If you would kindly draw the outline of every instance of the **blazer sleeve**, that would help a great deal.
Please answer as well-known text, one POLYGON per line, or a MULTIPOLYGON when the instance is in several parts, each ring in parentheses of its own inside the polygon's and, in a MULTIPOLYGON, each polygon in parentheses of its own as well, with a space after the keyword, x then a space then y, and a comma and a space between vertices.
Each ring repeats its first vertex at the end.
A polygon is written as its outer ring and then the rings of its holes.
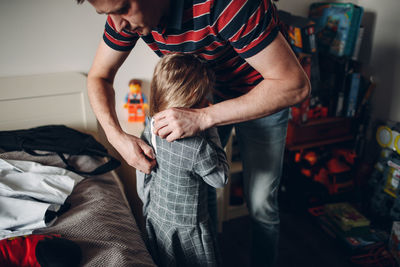
POLYGON ((216 128, 214 127, 202 133, 203 138, 204 137, 200 143, 194 166, 194 172, 200 176, 206 183, 216 188, 222 187, 227 183, 228 179, 228 173, 229 167, 227 161, 226 154, 221 145, 216 128))
MULTIPOLYGON (((148 205, 150 201, 150 185, 152 177, 152 173, 150 174, 146 174, 138 170, 136 170, 136 185, 138 197, 140 198, 143 204, 143 215, 145 216, 147 215, 147 211, 148 205)), ((141 139, 145 141, 149 144, 148 138, 149 140, 150 131, 149 127, 145 127, 145 128, 140 137, 141 139)))

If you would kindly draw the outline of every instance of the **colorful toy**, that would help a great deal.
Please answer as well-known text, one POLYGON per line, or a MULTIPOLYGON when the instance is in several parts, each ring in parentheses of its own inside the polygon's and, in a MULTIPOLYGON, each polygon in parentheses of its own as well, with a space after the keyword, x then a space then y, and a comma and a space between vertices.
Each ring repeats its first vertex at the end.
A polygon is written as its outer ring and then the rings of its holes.
POLYGON ((350 191, 354 186, 354 182, 352 178, 353 174, 352 171, 356 156, 354 150, 343 148, 334 148, 328 151, 320 150, 314 150, 298 152, 295 156, 295 162, 299 164, 299 170, 302 175, 322 184, 327 188, 330 195, 338 194, 350 191))
POLYGON ((309 14, 309 18, 316 22, 315 28, 319 53, 320 52, 329 52, 329 53, 339 57, 343 56, 352 57, 359 30, 364 10, 362 7, 349 3, 340 3, 318 2, 310 5, 309 14))
POLYGON ((328 172, 328 178, 329 183, 325 185, 328 189, 330 194, 332 195, 350 191, 354 186, 354 182, 352 176, 351 167, 341 160, 337 158, 331 158, 326 165, 328 172))
POLYGON ((397 132, 395 127, 391 128, 387 126, 381 125, 383 126, 378 127, 376 134, 376 139, 379 145, 383 148, 387 148, 397 152, 400 156, 400 134, 398 131, 397 132))
POLYGON ((147 100, 145 96, 141 91, 141 87, 142 81, 137 79, 132 79, 129 83, 130 92, 127 94, 125 103, 124 108, 128 108, 128 121, 131 122, 145 122, 145 117, 146 113, 145 113, 148 108, 147 100))

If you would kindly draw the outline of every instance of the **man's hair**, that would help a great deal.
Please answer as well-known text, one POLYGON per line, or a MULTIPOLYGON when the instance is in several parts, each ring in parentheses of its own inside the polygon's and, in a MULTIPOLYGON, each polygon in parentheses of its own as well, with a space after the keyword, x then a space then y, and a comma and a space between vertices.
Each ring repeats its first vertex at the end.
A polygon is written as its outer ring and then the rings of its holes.
POLYGON ((82 4, 85 0, 77 0, 75 1, 79 4, 82 4))
POLYGON ((150 116, 154 116, 157 112, 173 107, 179 107, 192 108, 199 107, 213 88, 214 76, 210 69, 196 56, 192 54, 176 53, 171 53, 164 56, 157 64, 155 68, 150 90, 150 116))

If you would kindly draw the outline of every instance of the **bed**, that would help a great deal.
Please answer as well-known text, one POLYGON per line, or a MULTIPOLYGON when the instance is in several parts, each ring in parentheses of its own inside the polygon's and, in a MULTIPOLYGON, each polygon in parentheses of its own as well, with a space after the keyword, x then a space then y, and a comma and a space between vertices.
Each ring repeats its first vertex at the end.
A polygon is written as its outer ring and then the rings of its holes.
MULTIPOLYGON (((80 266, 155 266, 147 250, 140 231, 126 199, 121 181, 114 170, 100 175, 82 175, 84 179, 76 184, 66 201, 70 205, 68 209, 59 215, 53 223, 48 226, 34 230, 33 234, 49 235, 56 234, 78 245, 81 251, 80 266)), ((86 77, 79 73, 57 73, 51 74, 9 77, 0 78, 0 131, 6 131, 30 128, 47 125, 63 125, 90 134, 102 143, 97 122, 90 108, 86 92, 86 77)), ((11 161, 13 160, 35 162, 43 165, 64 168, 65 164, 58 156, 51 153, 45 156, 32 155, 23 151, 5 151, 0 149, 0 159, 11 161)), ((83 155, 71 158, 74 165, 80 168, 89 170, 105 162, 103 158, 83 155)))

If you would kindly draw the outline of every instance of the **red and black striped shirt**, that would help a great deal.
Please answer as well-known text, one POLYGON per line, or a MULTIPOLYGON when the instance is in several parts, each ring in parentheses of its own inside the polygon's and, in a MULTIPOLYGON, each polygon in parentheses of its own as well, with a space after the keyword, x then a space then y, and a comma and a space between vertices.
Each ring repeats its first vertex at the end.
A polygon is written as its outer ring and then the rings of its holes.
POLYGON ((103 39, 107 45, 116 50, 123 51, 130 51, 135 45, 139 37, 143 39, 154 52, 160 57, 164 54, 175 52, 194 53, 205 60, 216 73, 216 94, 224 98, 236 97, 249 91, 262 80, 262 76, 244 60, 256 54, 273 41, 279 31, 276 11, 269 0, 173 0, 171 4, 171 14, 164 24, 161 24, 148 35, 142 35, 124 30, 118 34, 110 17, 107 18, 103 39))

